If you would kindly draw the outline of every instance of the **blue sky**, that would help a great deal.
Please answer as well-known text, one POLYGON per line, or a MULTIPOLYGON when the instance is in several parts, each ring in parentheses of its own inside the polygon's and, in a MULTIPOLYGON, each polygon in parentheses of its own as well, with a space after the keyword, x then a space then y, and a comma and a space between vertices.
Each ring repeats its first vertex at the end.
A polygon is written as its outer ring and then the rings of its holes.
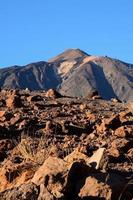
POLYGON ((79 48, 85 51, 89 54, 98 55, 105 55, 123 60, 127 62, 133 63, 133 0, 0 0, 0 67, 10 66, 15 64, 22 65, 35 61, 46 60, 69 48, 79 48))

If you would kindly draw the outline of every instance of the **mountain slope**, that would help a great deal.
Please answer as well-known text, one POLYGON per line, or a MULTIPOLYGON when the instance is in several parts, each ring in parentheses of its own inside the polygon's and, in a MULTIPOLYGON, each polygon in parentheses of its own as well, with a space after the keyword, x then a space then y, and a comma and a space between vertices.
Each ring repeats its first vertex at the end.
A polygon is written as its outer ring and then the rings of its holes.
POLYGON ((62 93, 69 96, 84 97, 88 95, 91 91, 97 90, 99 94, 105 99, 118 98, 123 101, 129 101, 133 100, 133 65, 122 62, 122 61, 106 57, 91 56, 84 52, 79 49, 70 49, 51 59, 47 62, 40 62, 34 63, 24 66, 15 66, 8 68, 0 69, 0 87, 5 88, 19 88, 23 89, 28 88, 32 90, 46 90, 50 88, 54 88, 59 90, 62 93))
POLYGON ((59 79, 56 74, 54 68, 54 66, 55 65, 44 62, 36 62, 38 63, 34 63, 21 67, 17 66, 9 68, 1 69, 0 72, 0 86, 3 88, 11 88, 15 89, 18 88, 25 89, 23 88, 28 88, 32 90, 41 90, 45 89, 54 88, 60 83, 59 79))
POLYGON ((94 89, 98 90, 99 94, 105 99, 108 99, 116 97, 124 101, 133 99, 133 66, 126 64, 125 64, 120 61, 105 57, 93 57, 89 56, 88 60, 85 58, 75 71, 69 74, 66 79, 62 82, 61 86, 61 90, 63 93, 67 93, 69 95, 73 94, 75 96, 87 96, 87 93, 94 89))

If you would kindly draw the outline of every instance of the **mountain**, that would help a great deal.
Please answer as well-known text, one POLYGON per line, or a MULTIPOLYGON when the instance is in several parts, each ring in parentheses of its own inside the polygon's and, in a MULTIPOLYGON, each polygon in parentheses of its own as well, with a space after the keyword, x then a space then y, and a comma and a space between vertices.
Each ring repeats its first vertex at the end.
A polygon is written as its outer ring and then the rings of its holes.
POLYGON ((63 94, 67 96, 81 97, 85 97, 89 95, 93 91, 97 90, 100 96, 108 100, 112 98, 117 98, 123 101, 133 101, 133 65, 105 56, 92 56, 79 49, 69 49, 54 58, 50 59, 47 63, 43 61, 29 64, 25 66, 14 66, 6 68, 0 69, 0 88, 11 88, 15 89, 18 88, 23 89, 28 88, 32 90, 47 90, 51 88, 54 88, 58 90, 63 94))

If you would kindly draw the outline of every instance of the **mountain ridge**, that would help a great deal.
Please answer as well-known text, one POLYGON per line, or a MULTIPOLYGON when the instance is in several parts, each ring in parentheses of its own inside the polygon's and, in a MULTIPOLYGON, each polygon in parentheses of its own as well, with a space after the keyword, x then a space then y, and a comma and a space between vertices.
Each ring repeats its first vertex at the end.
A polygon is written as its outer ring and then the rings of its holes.
POLYGON ((79 49, 69 49, 47 61, 33 62, 24 66, 14 66, 0 69, 0 87, 6 89, 23 89, 28 88, 31 90, 47 90, 51 88, 57 89, 64 95, 76 97, 86 97, 91 91, 97 90, 100 96, 108 100, 112 98, 117 98, 123 101, 133 101, 133 65, 124 62, 117 59, 114 59, 107 56, 96 56, 90 55, 83 51, 79 49))

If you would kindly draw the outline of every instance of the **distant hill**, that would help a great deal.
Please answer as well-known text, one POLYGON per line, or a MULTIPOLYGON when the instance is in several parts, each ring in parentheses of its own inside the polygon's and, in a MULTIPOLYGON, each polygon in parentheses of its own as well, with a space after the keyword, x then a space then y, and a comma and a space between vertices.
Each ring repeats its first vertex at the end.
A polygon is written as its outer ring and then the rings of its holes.
POLYGON ((81 97, 85 97, 89 95, 93 91, 97 90, 100 96, 108 100, 112 98, 117 98, 123 101, 129 101, 133 100, 133 65, 109 57, 97 56, 91 56, 84 52, 79 49, 69 49, 54 58, 50 59, 47 63, 43 61, 29 64, 25 66, 14 66, 6 68, 0 69, 0 88, 9 88, 16 89, 18 88, 23 89, 28 88, 32 90, 46 90, 50 88, 54 88, 58 90, 63 94, 68 96, 81 97))

